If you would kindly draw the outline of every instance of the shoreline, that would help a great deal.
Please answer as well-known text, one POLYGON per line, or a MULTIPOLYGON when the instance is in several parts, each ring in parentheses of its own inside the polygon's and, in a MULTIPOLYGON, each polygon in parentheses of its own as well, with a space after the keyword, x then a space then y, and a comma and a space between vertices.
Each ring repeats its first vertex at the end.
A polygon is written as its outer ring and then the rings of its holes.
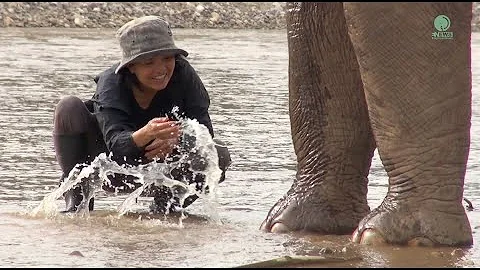
POLYGON ((1 2, 0 7, 0 27, 47 27, 70 28, 118 28, 132 19, 146 15, 157 15, 162 17, 170 23, 172 28, 201 28, 224 29, 285 29, 285 2, 1 2))
MULTIPOLYGON (((117 28, 134 18, 146 15, 158 15, 170 22, 172 28, 215 29, 286 29, 285 14, 285 2, 0 2, 0 28, 13 27, 18 27, 22 28, 31 27, 82 28, 117 28)), ((473 2, 472 32, 480 32, 480 3, 473 2)))

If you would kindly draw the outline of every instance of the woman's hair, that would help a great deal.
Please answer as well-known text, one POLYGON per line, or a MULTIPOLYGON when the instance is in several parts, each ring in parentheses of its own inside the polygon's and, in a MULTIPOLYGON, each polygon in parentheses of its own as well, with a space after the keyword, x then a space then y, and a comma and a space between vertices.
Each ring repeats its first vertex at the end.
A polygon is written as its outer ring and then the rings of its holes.
POLYGON ((121 73, 123 78, 123 82, 128 88, 132 89, 135 87, 139 89, 140 91, 144 91, 139 87, 140 85, 140 83, 136 75, 130 72, 131 71, 127 68, 124 68, 121 73))

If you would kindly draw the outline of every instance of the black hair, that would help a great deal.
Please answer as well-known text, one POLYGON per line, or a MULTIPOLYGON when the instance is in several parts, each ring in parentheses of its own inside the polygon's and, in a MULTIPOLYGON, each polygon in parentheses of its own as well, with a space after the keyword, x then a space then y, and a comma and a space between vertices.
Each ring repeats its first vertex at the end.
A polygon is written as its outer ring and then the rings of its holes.
POLYGON ((133 89, 134 87, 138 88, 141 91, 143 91, 140 86, 140 82, 135 74, 131 73, 129 69, 127 68, 122 69, 123 81, 125 83, 128 88, 133 89))

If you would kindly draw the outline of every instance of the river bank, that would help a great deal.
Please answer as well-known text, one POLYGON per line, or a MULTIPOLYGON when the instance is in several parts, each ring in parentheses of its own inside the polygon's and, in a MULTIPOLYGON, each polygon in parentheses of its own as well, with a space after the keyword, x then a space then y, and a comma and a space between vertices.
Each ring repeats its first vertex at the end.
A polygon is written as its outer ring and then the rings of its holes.
POLYGON ((148 15, 158 15, 170 22, 173 28, 214 28, 245 29, 285 29, 284 13, 285 2, 1 2, 0 7, 0 27, 53 27, 76 28, 117 28, 133 18, 148 15))
MULTIPOLYGON (((118 28, 131 19, 145 15, 158 15, 170 22, 173 28, 208 28, 241 29, 285 29, 285 2, 0 2, 0 27, 50 27, 73 28, 118 28)), ((480 31, 480 4, 474 1, 473 8, 472 31, 476 32, 480 31)))

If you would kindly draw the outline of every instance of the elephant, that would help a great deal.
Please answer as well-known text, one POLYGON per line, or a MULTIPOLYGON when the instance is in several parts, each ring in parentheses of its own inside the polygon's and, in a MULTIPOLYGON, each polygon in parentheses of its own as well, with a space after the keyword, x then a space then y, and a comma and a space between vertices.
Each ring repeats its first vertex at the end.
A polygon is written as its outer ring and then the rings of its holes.
POLYGON ((472 3, 333 3, 305 2, 286 4, 286 13, 288 52, 288 86, 291 135, 296 159, 296 176, 289 190, 273 205, 260 226, 261 230, 274 233, 305 232, 320 234, 350 235, 350 242, 366 245, 446 246, 461 247, 473 245, 472 230, 462 202, 470 139, 472 90, 470 56, 472 3), (388 177, 388 192, 379 206, 371 210, 367 202, 368 176, 375 148, 388 177))

